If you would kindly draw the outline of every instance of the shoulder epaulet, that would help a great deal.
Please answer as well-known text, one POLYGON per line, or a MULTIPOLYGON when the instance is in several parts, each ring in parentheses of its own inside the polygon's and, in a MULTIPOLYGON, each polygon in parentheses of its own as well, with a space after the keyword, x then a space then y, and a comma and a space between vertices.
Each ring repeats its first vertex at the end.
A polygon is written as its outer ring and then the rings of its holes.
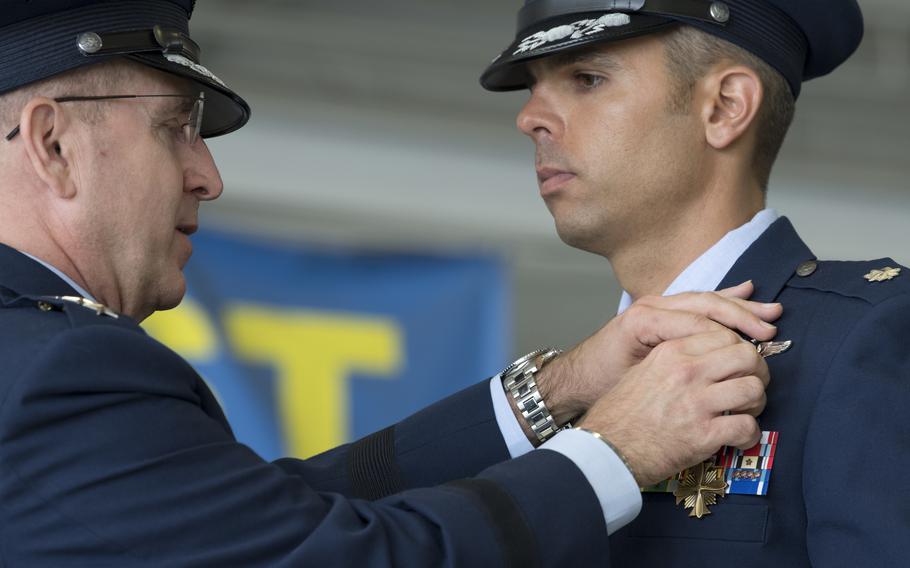
POLYGON ((910 270, 889 258, 868 261, 808 261, 801 264, 794 275, 787 283, 788 287, 816 290, 861 299, 873 304, 878 304, 896 295, 910 292, 910 270))

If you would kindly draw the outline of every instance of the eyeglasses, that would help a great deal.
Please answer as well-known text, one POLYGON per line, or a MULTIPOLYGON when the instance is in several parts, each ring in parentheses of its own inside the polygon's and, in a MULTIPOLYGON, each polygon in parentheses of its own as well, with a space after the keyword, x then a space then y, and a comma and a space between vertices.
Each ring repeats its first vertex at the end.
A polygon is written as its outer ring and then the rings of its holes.
MULTIPOLYGON (((186 123, 181 124, 185 141, 189 145, 194 145, 199 137, 202 124, 204 105, 204 92, 200 92, 195 100, 186 123)), ((194 99, 192 95, 168 94, 158 95, 120 95, 98 96, 75 96, 61 97, 53 99, 57 103, 127 99, 166 98, 177 98, 194 99)), ((20 125, 17 125, 6 137, 7 142, 13 139, 20 133, 20 125)))

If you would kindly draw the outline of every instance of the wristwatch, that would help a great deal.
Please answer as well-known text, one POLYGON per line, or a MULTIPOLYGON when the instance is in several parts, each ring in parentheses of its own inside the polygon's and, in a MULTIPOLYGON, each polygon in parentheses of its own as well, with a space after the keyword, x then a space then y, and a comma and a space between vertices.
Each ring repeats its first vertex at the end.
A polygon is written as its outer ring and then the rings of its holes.
POLYGON ((532 431, 542 444, 564 428, 571 428, 571 424, 566 424, 559 428, 542 398, 537 386, 535 375, 550 362, 562 353, 560 349, 550 348, 543 348, 528 354, 515 361, 501 373, 501 379, 505 390, 510 393, 523 417, 532 431))

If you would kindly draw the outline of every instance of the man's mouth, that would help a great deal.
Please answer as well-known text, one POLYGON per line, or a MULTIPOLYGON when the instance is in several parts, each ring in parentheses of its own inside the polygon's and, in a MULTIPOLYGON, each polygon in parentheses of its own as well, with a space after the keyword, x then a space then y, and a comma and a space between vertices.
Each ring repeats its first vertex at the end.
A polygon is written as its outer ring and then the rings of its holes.
POLYGON ((541 195, 546 195, 557 191, 563 186, 575 178, 576 174, 570 171, 565 170, 553 167, 537 167, 537 174, 541 195))
POLYGON ((198 225, 194 224, 183 224, 176 226, 176 230, 188 236, 194 234, 198 229, 198 225))

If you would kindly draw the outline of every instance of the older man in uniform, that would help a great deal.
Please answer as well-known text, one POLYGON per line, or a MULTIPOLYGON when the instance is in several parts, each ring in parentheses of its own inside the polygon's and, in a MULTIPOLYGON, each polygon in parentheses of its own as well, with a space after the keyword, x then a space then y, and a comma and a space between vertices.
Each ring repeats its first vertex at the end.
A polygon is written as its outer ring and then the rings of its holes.
POLYGON ((790 222, 764 206, 770 171, 793 115, 802 82, 829 73, 849 57, 862 40, 863 22, 856 0, 527 0, 520 12, 516 38, 482 75, 482 86, 495 91, 529 89, 529 100, 518 116, 518 127, 535 142, 540 192, 565 243, 607 257, 626 292, 620 310, 641 296, 713 289, 748 278, 755 282, 757 300, 784 304, 777 339, 785 340, 769 363, 774 380, 760 425, 767 432, 759 449, 751 452, 726 451, 646 492, 641 516, 609 539, 613 566, 894 566, 906 564, 910 551, 910 489, 890 476, 885 483, 878 473, 906 470, 910 459, 910 424, 900 411, 910 405, 910 273, 891 259, 857 262, 819 262, 798 236, 790 222))
POLYGON ((748 283, 723 292, 644 301, 564 356, 547 348, 518 361, 502 373, 374 435, 308 460, 285 459, 269 464, 236 441, 210 390, 185 361, 144 334, 137 324, 155 310, 177 306, 185 291, 182 269, 192 252, 189 237, 198 228, 198 205, 221 195, 223 185, 203 138, 229 133, 248 122, 248 104, 200 63, 200 49, 187 34, 192 0, 7 0, 0 11, 0 119, 7 133, 0 147, 0 393, 0 564, 7 566, 519 566, 587 565, 607 560, 607 536, 638 513, 637 485, 653 483, 730 445, 749 448, 760 436, 754 416, 763 409, 769 372, 759 352, 769 346, 781 307, 744 301, 753 291, 748 283), (761 342, 758 350, 728 327, 761 342), (575 430, 566 423, 584 414, 575 430))

